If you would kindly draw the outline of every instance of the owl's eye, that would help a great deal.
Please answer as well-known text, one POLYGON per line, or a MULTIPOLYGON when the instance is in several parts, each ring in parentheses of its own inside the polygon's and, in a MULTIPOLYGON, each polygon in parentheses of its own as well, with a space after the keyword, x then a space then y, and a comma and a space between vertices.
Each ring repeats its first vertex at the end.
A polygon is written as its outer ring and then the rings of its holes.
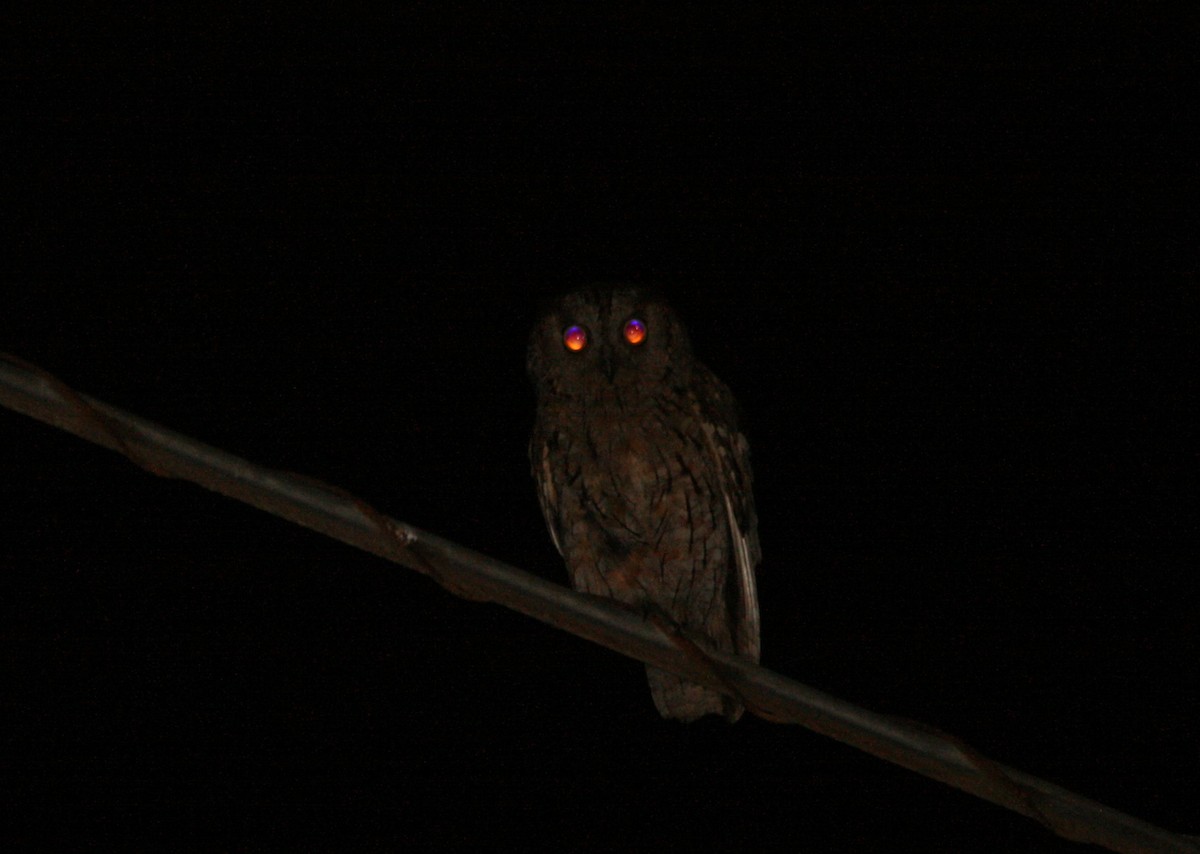
POLYGON ((647 332, 646 325, 640 320, 636 318, 632 318, 626 322, 623 332, 625 338, 628 343, 632 345, 639 345, 645 340, 647 332))
POLYGON ((588 334, 584 327, 577 325, 571 325, 564 330, 563 337, 564 346, 569 350, 577 352, 585 348, 588 342, 588 334))

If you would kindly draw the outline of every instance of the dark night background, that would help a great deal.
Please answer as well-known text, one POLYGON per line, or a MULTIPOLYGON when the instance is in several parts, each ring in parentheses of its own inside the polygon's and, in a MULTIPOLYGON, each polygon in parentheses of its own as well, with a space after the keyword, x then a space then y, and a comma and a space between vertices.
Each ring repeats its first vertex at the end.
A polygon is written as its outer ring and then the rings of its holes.
MULTIPOLYGON (((753 448, 764 560, 760 573, 766 666, 856 703, 953 732, 987 755, 1170 829, 1200 833, 1196 556, 1197 115, 1187 89, 1197 40, 1187 21, 1092 9, 1093 18, 878 5, 827 13, 573 10, 531 16, 462 10, 167 12, 163 4, 123 18, 93 4, 9 24, 2 66, 6 100, 0 348, 40 365, 80 390, 251 460, 339 484, 396 517, 557 581, 566 574, 543 528, 524 454, 534 400, 524 373, 524 342, 541 298, 588 281, 620 279, 659 286, 689 323, 697 352, 739 396, 753 448)), ((657 718, 640 665, 492 605, 460 601, 420 576, 185 483, 154 478, 111 453, 6 410, 0 412, 4 524, 0 547, 0 792, 14 811, 0 826, 5 848, 69 842, 106 847, 530 848, 667 850, 1079 850, 1028 820, 800 729, 751 720, 680 725, 657 718)))

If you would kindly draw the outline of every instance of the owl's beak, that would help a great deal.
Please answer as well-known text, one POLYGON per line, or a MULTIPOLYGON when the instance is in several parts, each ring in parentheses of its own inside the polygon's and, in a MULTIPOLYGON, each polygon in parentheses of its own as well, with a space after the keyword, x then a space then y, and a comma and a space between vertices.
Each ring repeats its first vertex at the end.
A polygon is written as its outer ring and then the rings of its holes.
POLYGON ((612 353, 607 348, 600 354, 599 363, 600 369, 611 383, 614 379, 617 366, 612 353))

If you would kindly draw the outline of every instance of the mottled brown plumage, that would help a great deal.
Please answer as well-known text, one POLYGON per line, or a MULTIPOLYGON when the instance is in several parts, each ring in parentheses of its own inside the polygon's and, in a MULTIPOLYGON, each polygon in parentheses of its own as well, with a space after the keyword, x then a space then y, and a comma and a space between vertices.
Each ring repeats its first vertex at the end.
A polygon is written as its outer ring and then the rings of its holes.
MULTIPOLYGON (((577 589, 625 602, 648 612, 657 610, 720 650, 759 659, 759 623, 754 573, 760 558, 747 443, 737 426, 734 402, 726 386, 692 356, 686 331, 665 303, 629 288, 593 288, 566 295, 539 319, 531 336, 527 366, 539 400, 529 455, 547 525, 577 589), (644 340, 631 342, 624 332, 634 318, 643 324, 644 340), (570 329, 573 347, 568 347, 564 337, 570 329)), ((654 701, 663 717, 691 720, 714 712, 735 721, 743 712, 739 702, 650 666, 646 667, 654 701)))

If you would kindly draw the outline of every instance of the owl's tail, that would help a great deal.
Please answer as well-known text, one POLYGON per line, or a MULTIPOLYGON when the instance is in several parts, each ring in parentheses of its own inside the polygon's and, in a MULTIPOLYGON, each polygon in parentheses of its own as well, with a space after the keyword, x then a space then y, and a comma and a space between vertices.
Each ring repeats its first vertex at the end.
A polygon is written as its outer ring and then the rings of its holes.
POLYGON ((652 696, 657 709, 663 717, 689 722, 708 714, 723 714, 730 723, 736 722, 744 711, 741 703, 705 686, 689 681, 669 672, 648 666, 646 670, 652 696))

